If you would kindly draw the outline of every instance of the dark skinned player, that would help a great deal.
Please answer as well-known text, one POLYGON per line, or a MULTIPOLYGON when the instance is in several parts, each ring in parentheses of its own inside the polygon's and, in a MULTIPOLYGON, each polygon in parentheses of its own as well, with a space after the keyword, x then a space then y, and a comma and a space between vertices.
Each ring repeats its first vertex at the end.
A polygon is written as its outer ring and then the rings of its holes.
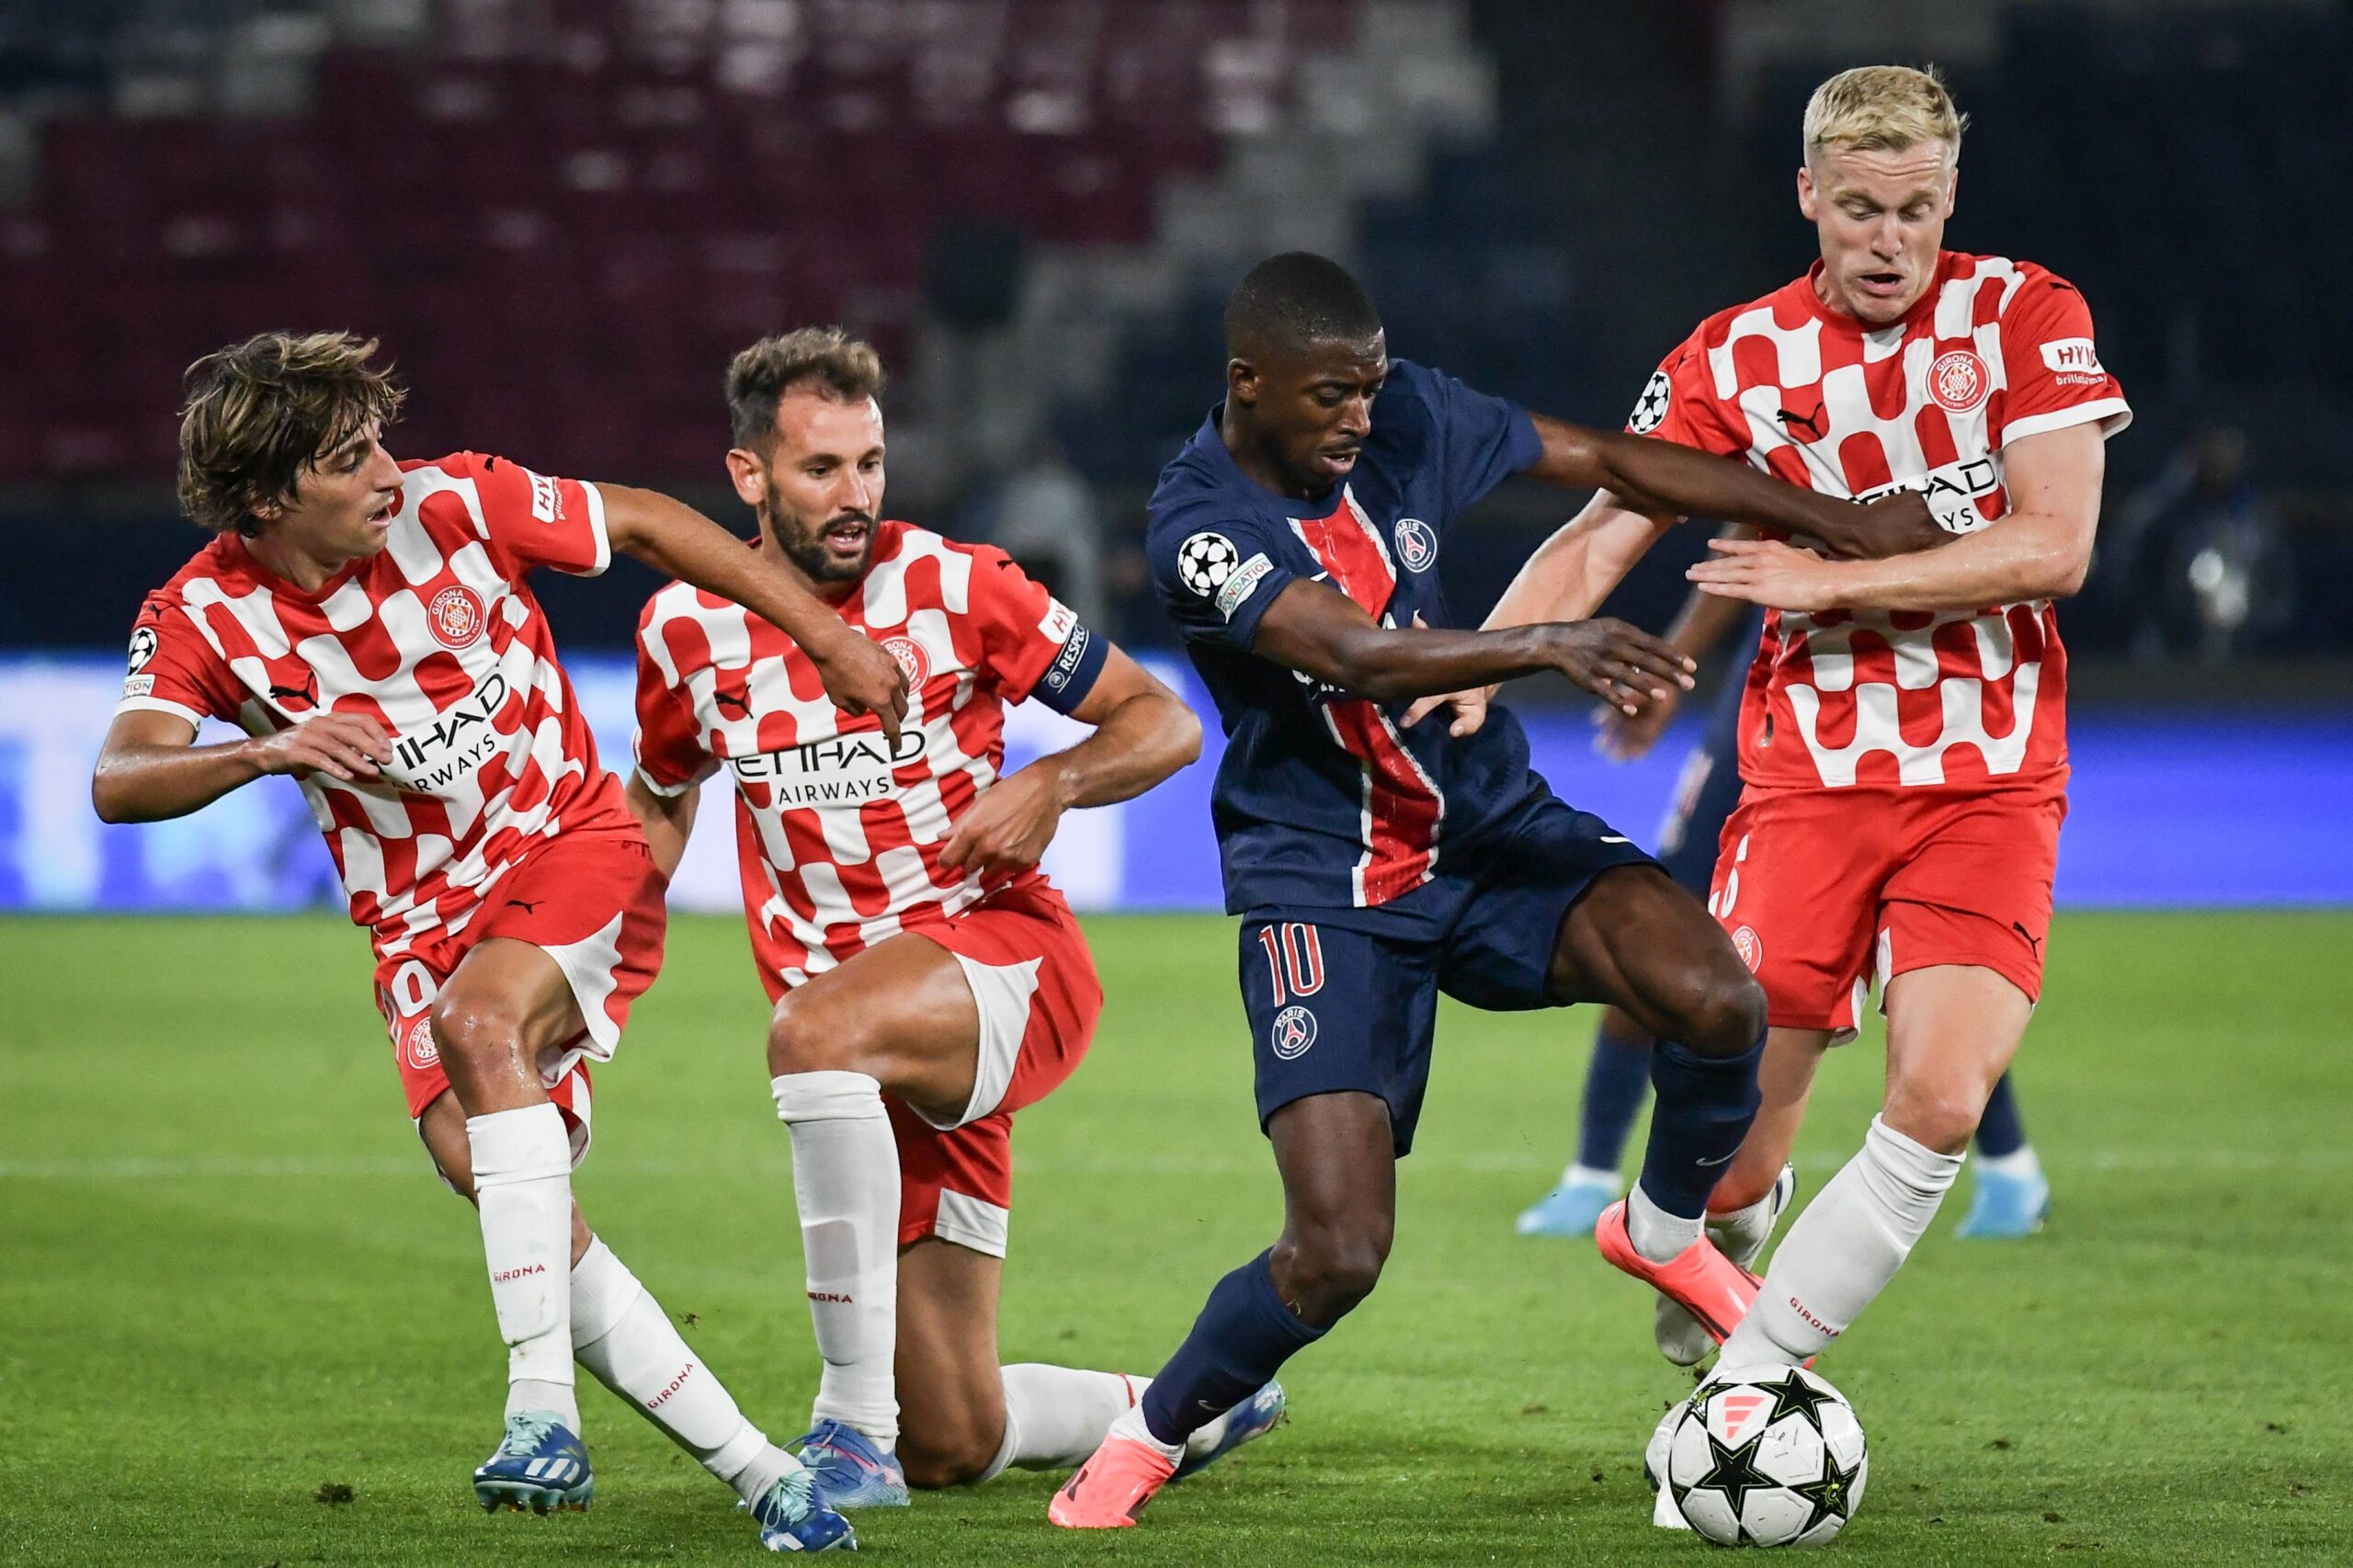
POLYGON ((1838 504, 1699 452, 1541 417, 1387 353, 1380 317, 1353 278, 1329 259, 1295 252, 1259 264, 1229 301, 1227 399, 1159 478, 1146 542, 1159 587, 1217 704, 1229 743, 1213 797, 1229 910, 1241 915, 1241 983, 1256 1043, 1257 1108, 1286 1190, 1286 1223, 1274 1246, 1220 1280, 1185 1343, 1049 1508, 1069 1528, 1125 1527, 1176 1471, 1188 1434, 1256 1392, 1374 1289, 1394 1231, 1394 1162, 1409 1151, 1427 1081, 1437 994, 1498 1011, 1607 1001, 1661 1040, 1652 1068, 1658 1102, 1643 1171, 1624 1215, 1638 1275, 1724 1333, 1736 1324, 1756 1286, 1699 1233, 1707 1195, 1754 1118, 1765 998, 1719 925, 1624 835, 1559 801, 1529 767, 1525 733, 1501 708, 1459 737, 1442 714, 1405 724, 1410 701, 1551 670, 1631 714, 1691 684, 1691 662, 1660 641, 1611 619, 1450 631, 1434 568, 1445 524, 1515 472, 1573 489, 1603 486, 1664 518, 1693 515, 1740 520, 1843 553, 1880 554, 1928 546, 1940 537, 1922 504, 1838 504))

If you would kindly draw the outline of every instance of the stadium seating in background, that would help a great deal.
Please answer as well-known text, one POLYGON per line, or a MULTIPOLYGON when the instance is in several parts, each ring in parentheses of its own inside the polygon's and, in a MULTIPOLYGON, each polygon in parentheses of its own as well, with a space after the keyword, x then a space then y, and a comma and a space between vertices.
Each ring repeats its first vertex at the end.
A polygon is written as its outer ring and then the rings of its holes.
POLYGON ((751 335, 811 320, 842 319, 900 351, 918 313, 926 245, 942 222, 985 219, 1051 246, 1139 247, 1152 241, 1162 187, 1216 167, 1225 138, 1275 123, 1305 47, 1346 40, 1359 0, 732 0, 725 6, 647 6, 619 0, 357 0, 279 8, 267 28, 225 4, 64 5, 51 31, 0 39, 0 93, 17 120, 40 116, 28 199, 0 212, 0 335, 17 361, 0 389, 0 481, 169 475, 179 371, 199 352, 268 326, 348 325, 381 334, 421 389, 408 418, 415 445, 494 444, 550 466, 657 476, 710 470, 719 367, 751 335))

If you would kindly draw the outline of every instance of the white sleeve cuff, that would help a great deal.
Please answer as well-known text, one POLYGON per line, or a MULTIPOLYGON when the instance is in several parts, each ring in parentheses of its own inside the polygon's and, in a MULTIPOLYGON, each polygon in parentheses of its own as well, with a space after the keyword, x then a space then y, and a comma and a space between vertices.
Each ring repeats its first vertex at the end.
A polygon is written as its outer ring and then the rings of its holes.
POLYGON ((2130 424, 2132 416, 2128 403, 2119 396, 2086 402, 2011 421, 2001 433, 1997 445, 2005 447, 2018 440, 2097 420, 2101 423, 2104 440, 2120 433, 2130 424))
POLYGON ((589 522, 595 538, 597 554, 593 564, 570 574, 585 577, 594 577, 601 574, 610 566, 611 548, 603 500, 597 486, 592 482, 579 481, 580 486, 585 495, 589 522))
POLYGON ((640 765, 633 770, 636 780, 651 792, 665 799, 676 799, 698 789, 703 780, 700 777, 676 785, 665 784, 652 776, 640 765))
POLYGON ((142 711, 161 712, 182 718, 200 728, 208 715, 177 703, 152 697, 127 697, 119 701, 114 711, 117 717, 126 712, 142 711))

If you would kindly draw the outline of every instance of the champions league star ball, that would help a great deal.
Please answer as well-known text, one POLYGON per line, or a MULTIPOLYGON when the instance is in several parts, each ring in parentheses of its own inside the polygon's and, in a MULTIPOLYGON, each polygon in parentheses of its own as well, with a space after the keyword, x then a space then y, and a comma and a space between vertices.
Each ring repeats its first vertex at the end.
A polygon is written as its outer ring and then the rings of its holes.
POLYGON ((1240 559, 1237 551, 1228 538, 1213 532, 1199 532, 1186 539, 1179 547, 1177 563, 1180 580, 1194 593, 1207 597, 1222 586, 1240 559))
POLYGON ((1722 1546, 1819 1545, 1839 1533, 1862 1498, 1869 1469, 1864 1434, 1848 1403, 1827 1381, 1800 1368, 1751 1367, 1717 1371, 1688 1399, 1668 1411, 1645 1453, 1645 1471, 1695 1532, 1722 1546))

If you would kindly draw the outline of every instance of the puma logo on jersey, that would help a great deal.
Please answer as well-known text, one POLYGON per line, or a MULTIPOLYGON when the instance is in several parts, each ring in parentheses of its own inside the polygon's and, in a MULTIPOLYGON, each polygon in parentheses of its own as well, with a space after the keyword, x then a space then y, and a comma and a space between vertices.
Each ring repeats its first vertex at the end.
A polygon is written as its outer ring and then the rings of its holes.
POLYGON ((1800 414, 1787 408, 1777 411, 1776 418, 1788 430, 1802 425, 1809 433, 1804 439, 1811 441, 1819 441, 1824 433, 1820 422, 1826 405, 1819 403, 1812 415, 1800 414))
POLYGON ((317 676, 313 671, 306 673, 304 682, 298 686, 271 685, 267 689, 267 696, 283 706, 300 705, 313 707, 317 706, 317 676))

